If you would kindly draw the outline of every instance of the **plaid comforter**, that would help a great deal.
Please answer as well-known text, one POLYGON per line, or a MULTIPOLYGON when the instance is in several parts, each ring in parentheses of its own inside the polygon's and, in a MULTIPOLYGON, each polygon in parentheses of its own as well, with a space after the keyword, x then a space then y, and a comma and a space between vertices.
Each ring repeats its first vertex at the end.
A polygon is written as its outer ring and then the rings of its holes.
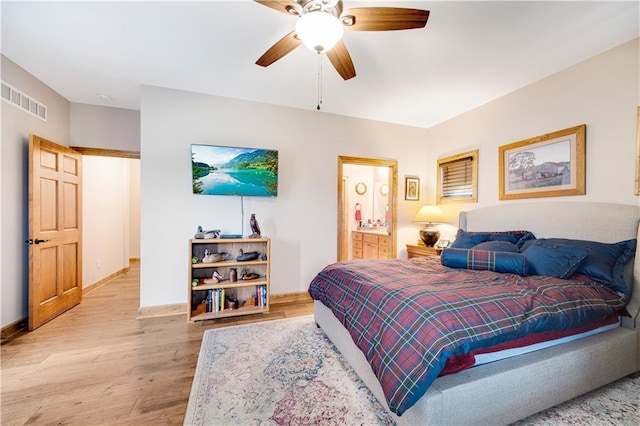
POLYGON ((325 267, 312 281, 308 290, 311 296, 328 307, 349 331, 356 345, 361 349, 381 384, 391 411, 400 415, 414 404, 425 393, 444 367, 449 356, 465 354, 473 350, 491 346, 535 332, 566 330, 605 318, 625 306, 619 296, 602 285, 540 276, 522 277, 518 275, 448 268, 441 265, 437 257, 341 262, 325 267))

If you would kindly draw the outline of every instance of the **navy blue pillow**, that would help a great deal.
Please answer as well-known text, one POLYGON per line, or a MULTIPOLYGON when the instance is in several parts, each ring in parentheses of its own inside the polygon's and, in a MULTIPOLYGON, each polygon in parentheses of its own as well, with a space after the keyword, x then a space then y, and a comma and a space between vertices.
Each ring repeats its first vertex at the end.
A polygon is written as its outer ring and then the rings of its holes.
POLYGON ((468 232, 461 229, 458 229, 455 240, 450 247, 455 248, 472 248, 481 243, 488 241, 504 241, 516 244, 519 248, 526 240, 535 239, 535 237, 531 232, 522 230, 499 232, 468 232))
MULTIPOLYGON (((624 280, 624 268, 626 263, 634 256, 637 243, 636 239, 627 240, 616 243, 610 244, 591 241, 556 238, 551 238, 547 239, 541 239, 536 241, 544 241, 586 249, 590 251, 589 255, 579 266, 575 272, 582 274, 595 281, 608 286, 628 298, 630 295, 630 291, 624 280)), ((530 243, 525 243, 523 248, 525 250, 530 243)))
POLYGON ((472 248, 474 250, 498 251, 505 252, 518 252, 518 248, 516 244, 510 242, 504 241, 486 241, 477 245, 472 248))
POLYGON ((539 275, 548 276, 566 279, 571 277, 590 253, 588 249, 553 243, 546 241, 536 240, 527 245, 527 248, 522 252, 526 257, 528 275, 539 275))
POLYGON ((522 276, 526 275, 526 257, 520 253, 514 253, 508 252, 453 248, 446 248, 441 255, 441 261, 442 265, 453 268, 479 270, 489 270, 497 272, 517 274, 522 276))

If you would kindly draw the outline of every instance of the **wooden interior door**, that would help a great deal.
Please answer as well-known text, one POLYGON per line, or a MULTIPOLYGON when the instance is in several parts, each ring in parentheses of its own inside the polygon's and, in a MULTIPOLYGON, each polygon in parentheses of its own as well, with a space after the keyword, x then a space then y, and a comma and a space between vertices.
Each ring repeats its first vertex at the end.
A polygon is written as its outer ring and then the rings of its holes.
POLYGON ((81 302, 82 298, 81 189, 81 154, 73 150, 34 135, 29 136, 29 241, 29 329, 33 330, 81 302))

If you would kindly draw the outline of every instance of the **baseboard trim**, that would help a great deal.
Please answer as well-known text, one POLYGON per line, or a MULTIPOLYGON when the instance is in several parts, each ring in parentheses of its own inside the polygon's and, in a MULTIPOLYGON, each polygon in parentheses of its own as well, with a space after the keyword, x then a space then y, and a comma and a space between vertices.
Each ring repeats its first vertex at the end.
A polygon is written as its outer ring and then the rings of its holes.
MULTIPOLYGON (((141 319, 186 314, 187 308, 186 302, 182 304, 176 304, 160 305, 144 307, 139 307, 136 318, 141 319)), ((294 293, 286 293, 270 295, 270 301, 271 305, 280 305, 313 302, 308 292, 296 292, 294 293)))
POLYGON ((307 303, 312 302, 312 299, 308 292, 295 292, 291 293, 271 294, 270 297, 270 301, 271 305, 293 304, 300 303, 307 303))
POLYGON ((130 267, 126 267, 88 286, 83 288, 82 292, 83 296, 88 294, 100 288, 109 282, 116 278, 129 272, 131 269, 130 267))
POLYGON ((187 306, 185 302, 181 304, 159 305, 156 306, 140 307, 137 313, 136 319, 141 319, 157 317, 161 317, 175 315, 179 315, 186 314, 187 310, 187 306))
POLYGON ((18 320, 13 323, 6 326, 2 328, 0 333, 1 337, 1 343, 3 344, 8 342, 12 340, 17 337, 20 332, 27 330, 28 324, 28 316, 18 320))

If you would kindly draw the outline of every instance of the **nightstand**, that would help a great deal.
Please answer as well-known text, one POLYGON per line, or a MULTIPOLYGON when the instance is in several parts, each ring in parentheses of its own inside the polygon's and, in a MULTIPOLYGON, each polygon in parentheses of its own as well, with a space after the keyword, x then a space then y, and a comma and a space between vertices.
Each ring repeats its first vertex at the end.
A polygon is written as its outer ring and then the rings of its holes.
POLYGON ((408 244, 406 245, 408 256, 408 258, 420 257, 435 256, 439 256, 441 250, 437 250, 437 249, 433 247, 429 247, 422 245, 412 245, 408 244))

